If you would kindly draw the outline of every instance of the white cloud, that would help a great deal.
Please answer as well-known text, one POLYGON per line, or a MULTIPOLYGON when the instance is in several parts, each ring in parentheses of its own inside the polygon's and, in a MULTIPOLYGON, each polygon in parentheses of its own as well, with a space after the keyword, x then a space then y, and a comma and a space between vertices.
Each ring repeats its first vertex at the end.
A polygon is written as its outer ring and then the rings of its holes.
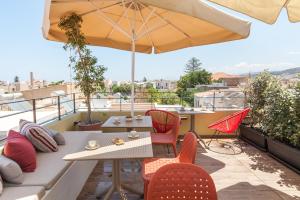
POLYGON ((265 70, 274 71, 278 71, 286 69, 291 68, 297 67, 298 66, 292 63, 283 62, 279 63, 271 63, 267 64, 253 63, 253 64, 245 62, 241 62, 232 66, 227 66, 222 69, 222 70, 220 68, 220 71, 223 71, 226 73, 239 74, 241 73, 258 72, 265 70))
POLYGON ((288 54, 295 55, 300 55, 300 51, 292 51, 288 52, 288 54))

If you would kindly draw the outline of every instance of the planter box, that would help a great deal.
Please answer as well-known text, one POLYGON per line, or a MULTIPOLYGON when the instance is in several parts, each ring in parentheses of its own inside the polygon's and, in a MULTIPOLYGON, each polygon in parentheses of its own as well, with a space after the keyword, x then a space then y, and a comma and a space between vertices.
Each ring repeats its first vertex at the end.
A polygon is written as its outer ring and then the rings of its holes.
POLYGON ((240 137, 245 141, 255 146, 261 150, 266 151, 267 151, 267 144, 266 137, 260 132, 250 127, 248 127, 244 125, 240 125, 240 137))
POLYGON ((285 144, 278 141, 271 139, 273 138, 268 137, 267 140, 268 147, 269 153, 276 157, 275 158, 279 159, 289 166, 290 167, 294 168, 295 171, 300 172, 300 150, 297 149, 285 144))

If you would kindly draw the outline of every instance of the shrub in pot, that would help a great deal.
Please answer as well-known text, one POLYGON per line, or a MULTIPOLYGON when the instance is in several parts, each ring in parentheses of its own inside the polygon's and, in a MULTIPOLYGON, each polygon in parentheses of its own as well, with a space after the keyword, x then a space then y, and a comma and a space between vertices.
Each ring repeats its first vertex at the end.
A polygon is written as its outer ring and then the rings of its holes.
POLYGON ((245 91, 247 99, 247 102, 251 110, 249 114, 248 123, 241 125, 240 130, 240 134, 243 139, 258 147, 263 150, 267 149, 265 134, 263 131, 262 122, 265 116, 265 107, 267 103, 268 94, 273 90, 275 84, 277 83, 275 77, 268 72, 264 71, 256 76, 254 79, 252 79, 249 85, 245 91))
POLYGON ((107 69, 103 66, 97 64, 97 58, 91 55, 91 51, 87 48, 87 44, 84 35, 81 30, 82 18, 78 15, 72 12, 70 15, 62 17, 59 22, 58 26, 65 32, 66 40, 64 47, 65 50, 69 50, 71 53, 69 66, 73 68, 75 73, 74 79, 76 82, 76 87, 79 87, 81 91, 84 95, 86 100, 87 110, 87 117, 86 121, 80 122, 78 124, 81 130, 96 130, 100 129, 101 125, 101 121, 93 121, 91 115, 91 105, 90 101, 92 97, 95 92, 99 91, 103 88, 104 84, 104 73, 107 69))
POLYGON ((299 113, 300 87, 299 83, 294 89, 290 89, 284 88, 280 85, 271 93, 269 93, 269 97, 267 100, 267 104, 265 108, 265 117, 262 123, 264 132, 268 133, 268 146, 269 152, 278 158, 286 162, 295 168, 300 171, 300 118, 299 113))

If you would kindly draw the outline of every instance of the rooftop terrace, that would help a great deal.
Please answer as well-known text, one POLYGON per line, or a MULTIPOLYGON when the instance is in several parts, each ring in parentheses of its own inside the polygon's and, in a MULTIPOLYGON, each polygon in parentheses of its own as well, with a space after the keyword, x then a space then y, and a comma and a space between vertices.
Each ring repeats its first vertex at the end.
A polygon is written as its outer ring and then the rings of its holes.
MULTIPOLYGON (((300 199, 300 176, 269 156, 265 153, 241 141, 230 139, 222 140, 235 144, 235 152, 231 151, 226 151, 214 142, 212 145, 211 150, 207 150, 200 146, 198 148, 196 160, 196 164, 204 168, 212 177, 215 183, 219 200, 245 200, 249 199, 262 200, 296 200, 300 199), (237 144, 239 143, 241 148, 237 144)), ((96 199, 95 194, 96 187, 99 181, 110 182, 111 162, 99 162, 83 188, 78 198, 80 200, 91 200, 96 199)), ((122 173, 123 182, 134 186, 143 192, 143 182, 139 171, 130 173, 122 173)), ((154 151, 157 156, 168 156, 166 149, 157 146, 154 151)), ((137 195, 126 193, 128 199, 132 200, 141 199, 137 195)), ((117 194, 113 194, 113 200, 121 199, 117 194)), ((125 168, 130 167, 130 163, 123 161, 125 168)), ((179 144, 178 149, 181 148, 179 144)))

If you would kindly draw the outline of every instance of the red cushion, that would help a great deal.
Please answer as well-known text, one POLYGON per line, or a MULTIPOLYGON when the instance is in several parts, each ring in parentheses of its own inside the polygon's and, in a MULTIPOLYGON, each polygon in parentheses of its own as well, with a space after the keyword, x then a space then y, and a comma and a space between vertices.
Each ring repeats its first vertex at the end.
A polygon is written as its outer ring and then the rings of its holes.
POLYGON ((33 172, 36 168, 36 152, 33 146, 26 137, 15 131, 11 130, 10 129, 7 139, 7 141, 4 146, 4 150, 3 152, 5 156, 13 160, 18 163, 22 170, 22 171, 27 172, 33 172))

